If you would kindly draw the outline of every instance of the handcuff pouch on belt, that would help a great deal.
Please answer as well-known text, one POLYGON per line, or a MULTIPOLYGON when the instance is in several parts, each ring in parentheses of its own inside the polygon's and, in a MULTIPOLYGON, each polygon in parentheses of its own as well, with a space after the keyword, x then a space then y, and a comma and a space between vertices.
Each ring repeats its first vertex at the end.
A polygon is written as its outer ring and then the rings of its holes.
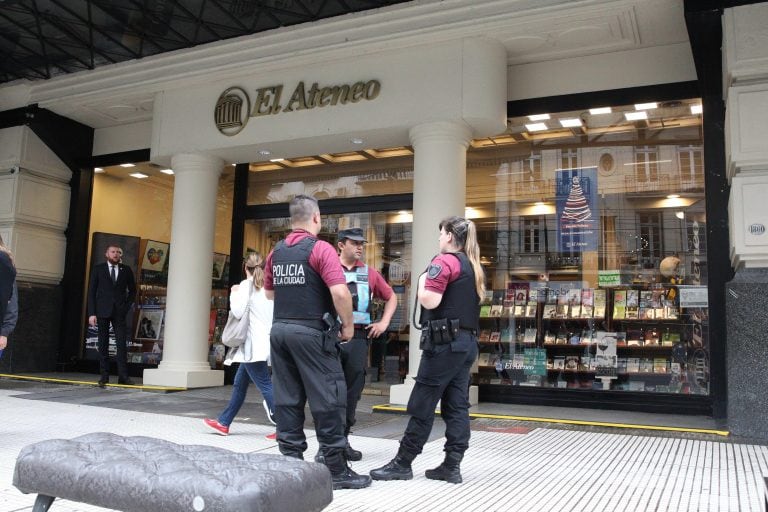
POLYGON ((431 350, 437 345, 447 344, 453 341, 457 338, 460 324, 458 319, 450 319, 445 318, 441 319, 430 320, 425 323, 421 332, 420 345, 420 350, 431 350))
POLYGON ((328 353, 333 354, 338 353, 339 345, 339 333, 341 325, 337 318, 336 318, 326 311, 322 319, 327 328, 323 332, 323 350, 328 353))

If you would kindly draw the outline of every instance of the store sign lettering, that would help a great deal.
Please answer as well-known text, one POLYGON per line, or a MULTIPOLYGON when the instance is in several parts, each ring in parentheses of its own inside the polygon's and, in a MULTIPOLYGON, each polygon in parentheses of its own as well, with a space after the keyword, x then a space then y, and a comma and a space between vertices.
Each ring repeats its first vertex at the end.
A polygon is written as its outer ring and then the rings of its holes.
POLYGON ((239 87, 232 87, 225 90, 217 100, 214 115, 215 124, 222 134, 232 136, 243 130, 250 118, 333 106, 357 103, 361 101, 372 101, 380 95, 381 83, 377 80, 367 80, 343 85, 321 86, 315 81, 308 89, 303 81, 299 82, 289 96, 284 95, 284 84, 256 89, 253 104, 249 93, 239 87))

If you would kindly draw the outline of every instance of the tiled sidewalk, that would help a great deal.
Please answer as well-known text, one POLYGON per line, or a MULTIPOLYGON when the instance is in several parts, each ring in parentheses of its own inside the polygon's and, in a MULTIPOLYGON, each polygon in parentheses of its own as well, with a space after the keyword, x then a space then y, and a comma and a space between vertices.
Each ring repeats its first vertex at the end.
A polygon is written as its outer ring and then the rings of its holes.
MULTIPOLYGON (((716 438, 706 440, 672 436, 651 436, 542 428, 529 424, 530 430, 518 426, 506 428, 503 421, 474 421, 472 443, 461 469, 465 481, 460 486, 426 480, 423 470, 436 466, 442 458, 442 439, 432 440, 414 464, 414 479, 406 482, 374 482, 370 488, 356 491, 336 491, 328 511, 483 511, 618 510, 763 511, 760 476, 768 473, 768 447, 733 443, 716 438)), ((12 390, 5 386, 0 391, 0 410, 4 411, 0 429, 0 512, 31 511, 35 496, 21 494, 11 485, 15 457, 24 445, 48 438, 69 438, 91 432, 106 431, 124 435, 148 435, 179 443, 212 445, 236 451, 278 452, 275 443, 264 438, 274 430, 269 425, 237 420, 229 438, 207 432, 199 418, 180 413, 164 414, 112 408, 108 402, 138 400, 147 395, 135 390, 104 389, 101 400, 94 399, 89 388, 82 388, 89 404, 54 401, 57 394, 71 394, 73 388, 49 387, 51 400, 40 399, 40 390, 12 390)), ((352 464, 356 471, 364 473, 387 462, 397 450, 397 439, 388 428, 381 428, 381 437, 352 436, 352 445, 365 453, 363 461, 352 464)), ((101 508, 57 500, 50 512, 97 511, 101 508)), ((308 457, 313 455, 317 448, 310 430, 308 457)), ((378 430, 374 426, 360 430, 369 436, 378 430)), ((174 395, 164 395, 164 401, 174 401, 174 395)))

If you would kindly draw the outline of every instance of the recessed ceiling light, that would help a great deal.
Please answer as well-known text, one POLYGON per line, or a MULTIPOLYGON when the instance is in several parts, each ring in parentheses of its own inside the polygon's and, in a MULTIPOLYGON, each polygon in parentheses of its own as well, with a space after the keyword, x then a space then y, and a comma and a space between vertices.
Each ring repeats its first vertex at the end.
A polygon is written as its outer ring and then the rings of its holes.
POLYGON ((285 160, 284 158, 274 158, 269 160, 271 162, 281 162, 285 160))
POLYGON ((95 173, 103 173, 105 172, 103 168, 97 167, 95 167, 94 170, 95 173))
POLYGON ((578 118, 570 118, 566 119, 561 119, 559 120, 562 127, 568 128, 575 127, 581 127, 582 123, 580 119, 578 118))
POLYGON ((128 168, 135 167, 135 164, 129 163, 123 163, 125 164, 120 164, 121 167, 128 168))
POLYGON ((675 199, 680 197, 680 195, 678 194, 670 194, 666 196, 669 199, 675 199))
POLYGON ((525 125, 528 131, 532 132, 539 131, 543 131, 548 129, 547 125, 544 123, 535 123, 531 124, 527 124, 525 125))
POLYGON ((529 120, 534 121, 542 121, 551 119, 549 114, 539 114, 537 115, 532 115, 528 116, 529 120))
POLYGON ((351 143, 359 145, 364 143, 364 140, 361 138, 354 138, 350 139, 350 141, 351 143))
POLYGON ((267 156, 271 154, 272 153, 268 150, 260 150, 259 149, 258 154, 262 156, 267 156))
POLYGON ((613 112, 611 107, 601 107, 599 108, 593 108, 589 110, 590 114, 595 115, 605 114, 609 114, 613 112))
POLYGON ((635 109, 639 111, 644 110, 654 109, 658 106, 656 102, 649 102, 651 103, 647 103, 635 104, 635 109))
POLYGON ((703 110, 703 108, 701 104, 697 104, 699 105, 692 105, 690 108, 691 114, 697 115, 698 114, 702 114, 703 110))
POLYGON ((137 172, 135 173, 131 173, 130 176, 139 179, 144 179, 149 177, 148 175, 141 173, 137 172))
POLYGON ((161 169, 160 172, 165 174, 172 175, 174 174, 174 171, 171 169, 161 169))
POLYGON ((629 112, 625 113, 625 116, 628 121, 647 120, 648 117, 646 112, 642 111, 640 112, 629 112))
POLYGON ((677 211, 675 214, 675 216, 679 219, 684 219, 685 215, 686 214, 682 211, 677 211))

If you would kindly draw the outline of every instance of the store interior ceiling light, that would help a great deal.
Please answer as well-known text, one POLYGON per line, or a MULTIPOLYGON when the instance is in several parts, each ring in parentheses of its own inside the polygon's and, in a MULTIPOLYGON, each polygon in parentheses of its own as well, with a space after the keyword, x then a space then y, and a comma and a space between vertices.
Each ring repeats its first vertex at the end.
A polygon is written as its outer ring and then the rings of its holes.
POLYGON ((364 143, 364 140, 361 138, 353 138, 349 141, 353 144, 360 145, 364 143))
POLYGON ((642 111, 638 112, 629 112, 625 113, 625 116, 628 121, 632 121, 647 120, 648 116, 646 112, 645 111, 642 111))
POLYGON ((532 115, 528 116, 529 120, 532 121, 543 121, 551 119, 549 114, 538 114, 536 115, 532 115))
POLYGON ((142 173, 138 173, 138 172, 136 173, 131 173, 130 176, 139 179, 144 179, 150 177, 147 175, 142 173))
POLYGON ((275 163, 278 162, 281 162, 285 160, 284 158, 273 158, 268 161, 275 163))
POLYGON ((271 153, 271 151, 263 149, 258 151, 258 154, 262 156, 269 156, 271 153))
POLYGON ((528 130, 528 131, 533 132, 540 131, 544 131, 548 129, 547 125, 544 123, 533 123, 531 124, 527 124, 525 125, 528 130))
POLYGON ((635 104, 635 109, 638 111, 646 110, 655 109, 659 106, 656 102, 651 102, 647 103, 635 104))
POLYGON ((685 213, 682 211, 677 211, 675 214, 676 217, 681 220, 685 218, 685 213))
POLYGON ((135 167, 135 164, 131 163, 123 163, 125 164, 120 164, 120 167, 128 168, 135 167))
POLYGON ((597 115, 608 114, 612 113, 612 108, 610 107, 602 107, 598 108, 593 108, 589 110, 590 114, 593 115, 597 115))
POLYGON ((691 114, 698 115, 698 114, 702 114, 703 110, 703 108, 701 104, 697 104, 699 105, 692 105, 690 108, 691 114))
POLYGON ((577 127, 581 127, 582 123, 581 119, 577 118, 569 118, 565 119, 560 119, 559 121, 562 127, 568 128, 577 127))
POLYGON ((99 167, 95 167, 94 170, 95 173, 103 173, 105 172, 103 168, 99 167))
POLYGON ((161 169, 160 172, 169 175, 173 175, 174 173, 175 172, 171 169, 161 169))
POLYGON ((673 199, 678 198, 681 196, 678 194, 670 194, 666 196, 668 200, 669 199, 673 199))

